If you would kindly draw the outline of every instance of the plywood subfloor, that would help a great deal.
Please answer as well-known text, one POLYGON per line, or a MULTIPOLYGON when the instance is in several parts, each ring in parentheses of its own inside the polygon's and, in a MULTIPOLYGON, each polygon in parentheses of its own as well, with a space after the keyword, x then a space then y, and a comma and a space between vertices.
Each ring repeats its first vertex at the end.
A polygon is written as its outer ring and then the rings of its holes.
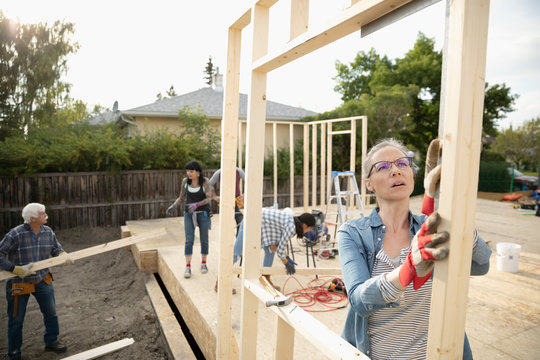
MULTIPOLYGON (((476 224, 480 234, 494 250, 497 242, 511 242, 523 245, 518 272, 514 274, 498 271, 496 265, 496 253, 492 255, 490 272, 484 277, 472 277, 470 283, 466 328, 475 358, 480 360, 507 359, 535 360, 540 350, 540 286, 540 217, 532 216, 513 208, 512 204, 480 199, 477 202, 476 224)), ((166 227, 168 235, 163 238, 144 242, 133 248, 135 258, 145 259, 140 254, 148 254, 147 261, 154 255, 153 266, 161 267, 170 292, 176 295, 183 313, 193 324, 191 330, 195 337, 199 337, 207 359, 212 359, 215 351, 215 333, 217 329, 217 294, 214 290, 217 273, 219 215, 213 215, 210 236, 210 253, 208 257, 208 274, 200 274, 200 243, 196 236, 192 266, 192 278, 183 279, 185 262, 183 254, 184 237, 183 218, 170 218, 154 220, 130 221, 126 224, 133 235, 158 227, 166 227)), ((276 326, 275 316, 261 305, 259 309, 258 345, 259 359, 271 358, 276 326)), ((340 333, 345 319, 347 308, 334 311, 313 313, 314 316, 335 332, 340 333)), ((240 318, 241 286, 239 278, 233 276, 233 286, 237 291, 232 300, 232 327, 236 339, 240 340, 240 318)), ((301 334, 296 334, 294 359, 317 359, 321 356, 301 334)), ((300 266, 306 266, 305 248, 300 248, 294 239, 293 244, 296 248, 295 257, 300 266)), ((317 267, 339 267, 339 259, 325 260, 317 258, 317 267)), ((412 198, 411 207, 415 213, 420 211, 421 198, 412 198)), ((288 276, 272 276, 275 285, 283 286, 288 276)), ((303 286, 307 286, 312 277, 298 276, 298 280, 303 286)), ((290 279, 285 290, 290 292, 297 285, 290 279)), ((284 267, 279 261, 274 261, 274 267, 284 267)))

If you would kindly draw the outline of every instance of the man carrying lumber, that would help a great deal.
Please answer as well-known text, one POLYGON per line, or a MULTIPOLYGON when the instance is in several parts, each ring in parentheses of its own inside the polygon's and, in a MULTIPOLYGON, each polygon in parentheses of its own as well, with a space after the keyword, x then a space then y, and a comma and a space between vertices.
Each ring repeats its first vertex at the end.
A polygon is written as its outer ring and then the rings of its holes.
POLYGON ((22 333, 24 319, 30 294, 34 296, 38 303, 43 316, 45 328, 44 339, 46 351, 62 353, 67 350, 67 346, 58 342, 59 326, 56 310, 53 284, 51 275, 48 268, 35 271, 31 269, 34 262, 57 256, 66 256, 66 265, 72 263, 56 237, 52 229, 46 225, 48 217, 45 211, 45 206, 38 203, 29 203, 22 209, 23 224, 11 229, 4 237, 0 243, 0 267, 17 276, 8 280, 6 286, 6 296, 8 304, 8 355, 10 360, 21 359, 22 333))

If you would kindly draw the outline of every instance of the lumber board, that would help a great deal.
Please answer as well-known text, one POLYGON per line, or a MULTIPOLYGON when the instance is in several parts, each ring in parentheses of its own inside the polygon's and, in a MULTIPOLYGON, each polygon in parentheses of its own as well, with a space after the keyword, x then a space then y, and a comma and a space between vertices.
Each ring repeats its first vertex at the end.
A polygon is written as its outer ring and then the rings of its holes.
POLYGON ((278 161, 277 154, 277 134, 276 123, 274 123, 273 126, 273 178, 274 200, 274 204, 278 203, 278 176, 277 165, 278 161))
POLYGON ((435 263, 430 314, 427 359, 456 359, 462 357, 472 251, 473 233, 475 226, 476 201, 482 132, 482 123, 489 11, 489 0, 468 1, 464 0, 455 0, 450 3, 448 37, 447 76, 442 88, 445 89, 444 128, 442 142, 443 147, 439 210, 442 220, 439 231, 446 230, 451 234, 449 258, 435 263))
MULTIPOLYGON (((225 99, 223 111, 224 116, 222 124, 222 139, 226 139, 221 143, 221 163, 222 175, 220 179, 220 192, 221 198, 219 212, 221 218, 233 219, 235 208, 234 199, 235 195, 236 163, 237 159, 235 155, 238 149, 241 162, 241 146, 237 146, 237 138, 240 138, 238 127, 239 90, 241 39, 241 30, 230 28, 228 32, 227 65, 225 88, 225 99)), ((218 324, 216 344, 216 358, 221 359, 231 359, 234 351, 230 338, 234 337, 231 325, 232 287, 231 283, 232 277, 231 269, 232 263, 233 244, 235 239, 235 229, 234 222, 219 221, 219 230, 220 246, 219 255, 219 294, 225 294, 219 297, 218 306, 218 324)))
MULTIPOLYGON (((68 258, 73 261, 92 256, 109 251, 125 247, 146 240, 167 234, 166 233, 165 229, 161 228, 160 229, 149 231, 136 236, 129 237, 110 242, 105 243, 69 253, 68 256, 56 257, 51 258, 36 262, 32 265, 31 270, 35 271, 64 264, 68 258)), ((16 277, 11 272, 5 271, 0 271, 0 281, 14 277, 16 277)))
MULTIPOLYGON (((244 223, 244 243, 243 250, 244 254, 243 280, 247 277, 253 278, 258 276, 260 245, 260 235, 262 212, 262 188, 264 156, 264 149, 266 109, 266 96, 267 74, 262 72, 251 71, 251 86, 249 100, 246 157, 246 195, 244 223)), ((256 298, 242 291, 242 298, 240 359, 256 359, 257 337, 257 316, 258 302, 256 298)), ((269 28, 269 8, 255 4, 252 9, 252 62, 266 54, 268 50, 269 28)))
MULTIPOLYGON (((332 331, 325 325, 293 302, 285 306, 273 306, 266 308, 272 311, 298 332, 326 356, 331 359, 348 359, 369 360, 369 358, 349 343, 339 335, 332 331)), ((245 288, 264 303, 265 301, 275 299, 257 279, 244 280, 245 288)))
POLYGON ((309 0, 291 0, 290 21, 290 40, 291 40, 304 33, 308 30, 309 22, 309 0))
POLYGON ((376 20, 386 14, 396 10, 412 0, 372 0, 370 1, 359 1, 343 11, 328 22, 315 29, 310 29, 286 43, 285 46, 257 59, 252 64, 252 70, 267 73, 291 62, 361 29, 361 27, 376 20))
MULTIPOLYGON (((298 268, 297 266, 295 276, 302 275, 342 275, 341 268, 325 268, 321 267, 315 268, 298 268)), ((285 267, 281 268, 275 267, 262 267, 260 271, 261 275, 286 275, 286 271, 285 267)), ((242 267, 232 267, 232 274, 242 274, 242 267)))
MULTIPOLYGON (((220 354, 216 353, 217 339, 212 324, 206 319, 207 314, 197 310, 197 306, 204 298, 193 297, 191 291, 194 288, 193 283, 193 279, 185 279, 183 276, 183 269, 178 262, 178 250, 172 247, 167 248, 162 248, 158 250, 158 262, 159 274, 173 301, 176 306, 189 330, 199 347, 205 358, 209 360, 217 359, 220 354)), ((238 358, 238 345, 235 337, 232 332, 228 341, 230 348, 230 359, 234 359, 238 358)))
POLYGON ((289 173, 290 191, 290 208, 294 208, 294 153, 294 129, 292 124, 290 124, 289 127, 289 169, 290 175, 289 173))
POLYGON ((158 319, 162 333, 165 339, 169 352, 173 359, 195 359, 196 357, 183 333, 181 327, 163 293, 154 277, 150 276, 145 284, 146 290, 158 319))
POLYGON ((309 125, 305 124, 303 127, 303 211, 306 212, 308 211, 309 201, 309 125))
POLYGON ((88 360, 95 359, 104 355, 117 351, 126 347, 134 343, 133 338, 124 338, 126 339, 119 340, 102 346, 73 355, 62 359, 63 360, 88 360))

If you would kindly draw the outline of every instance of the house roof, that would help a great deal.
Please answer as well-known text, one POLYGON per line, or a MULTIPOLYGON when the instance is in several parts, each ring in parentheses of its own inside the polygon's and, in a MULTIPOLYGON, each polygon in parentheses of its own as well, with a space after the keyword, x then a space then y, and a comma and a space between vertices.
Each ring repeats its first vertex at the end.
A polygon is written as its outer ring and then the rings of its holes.
POLYGON ((116 121, 118 117, 118 114, 112 111, 106 111, 97 115, 89 116, 83 119, 83 121, 87 121, 90 125, 103 125, 110 122, 116 121))
MULTIPOLYGON (((223 92, 212 88, 213 87, 207 87, 185 94, 169 98, 162 99, 150 104, 123 111, 124 114, 132 116, 165 117, 177 117, 179 111, 186 106, 192 109, 199 105, 202 111, 208 118, 221 119, 223 110, 223 92)), ((266 106, 267 120, 274 120, 291 121, 298 120, 304 117, 316 115, 318 113, 297 107, 290 106, 270 101, 267 101, 266 106)), ((239 119, 247 119, 247 100, 248 96, 245 94, 240 94, 239 101, 239 119)))

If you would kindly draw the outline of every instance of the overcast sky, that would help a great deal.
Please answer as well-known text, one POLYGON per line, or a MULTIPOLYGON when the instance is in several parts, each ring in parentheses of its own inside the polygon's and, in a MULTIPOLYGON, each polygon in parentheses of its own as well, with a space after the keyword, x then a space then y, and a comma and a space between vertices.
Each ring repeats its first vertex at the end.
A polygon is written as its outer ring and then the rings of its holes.
MULTIPOLYGON (((91 105, 98 104, 111 108, 116 99, 121 111, 155 102, 157 93, 165 93, 172 84, 179 95, 204 87, 204 68, 210 55, 222 74, 226 67, 227 29, 251 4, 251 0, 206 0, 188 1, 174 0, 134 1, 0 0, 0 7, 8 17, 19 18, 23 23, 32 22, 62 20, 76 24, 73 39, 81 45, 79 51, 68 59, 69 72, 64 79, 73 85, 71 95, 91 105)), ((436 51, 443 46, 445 0, 434 5, 364 38, 355 33, 269 74, 267 92, 269 100, 320 112, 331 110, 341 104, 340 95, 334 92, 335 62, 350 63, 359 51, 374 48, 379 53, 393 59, 402 57, 413 46, 419 31, 436 40, 436 51)), ((540 116, 540 0, 492 0, 490 10, 486 79, 490 84, 504 83, 520 96, 516 102, 516 110, 499 124, 503 128, 540 116)), ((281 0, 271 11, 270 49, 282 41, 289 31, 288 17, 281 16, 290 6, 290 1, 281 0)), ((311 0, 310 23, 315 25, 323 23, 351 2, 342 0, 311 0)), ((250 44, 249 35, 243 35, 240 89, 242 93, 249 93, 249 76, 250 44)))

